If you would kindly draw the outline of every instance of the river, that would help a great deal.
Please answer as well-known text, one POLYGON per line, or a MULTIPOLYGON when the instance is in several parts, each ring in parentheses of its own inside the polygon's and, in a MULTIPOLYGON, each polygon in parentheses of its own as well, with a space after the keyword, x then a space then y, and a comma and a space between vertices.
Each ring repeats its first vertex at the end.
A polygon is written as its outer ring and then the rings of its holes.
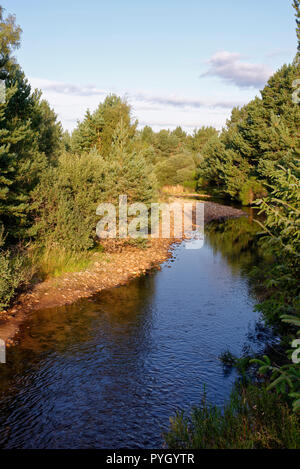
POLYGON ((168 428, 169 418, 179 409, 187 409, 200 402, 205 387, 208 401, 221 406, 229 396, 236 374, 226 372, 218 356, 227 349, 240 356, 249 349, 256 351, 263 348, 263 337, 259 332, 261 323, 259 315, 254 309, 257 300, 251 290, 247 273, 256 258, 252 245, 255 228, 252 222, 244 218, 211 224, 207 227, 204 247, 198 250, 185 249, 185 242, 175 248, 174 258, 163 264, 162 269, 132 281, 127 285, 102 292, 90 299, 81 300, 70 306, 33 312, 21 328, 18 345, 7 350, 7 364, 0 364, 0 448, 160 448, 163 443, 162 433, 168 428))

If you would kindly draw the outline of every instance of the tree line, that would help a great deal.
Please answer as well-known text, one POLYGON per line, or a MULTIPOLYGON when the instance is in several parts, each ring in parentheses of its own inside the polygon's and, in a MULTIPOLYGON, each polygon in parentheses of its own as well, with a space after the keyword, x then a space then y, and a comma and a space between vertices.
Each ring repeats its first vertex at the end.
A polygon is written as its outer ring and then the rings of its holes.
MULTIPOLYGON (((299 156, 300 150, 300 105, 293 101, 294 83, 300 76, 300 1, 292 0, 296 15, 298 50, 293 63, 282 66, 269 80, 259 96, 243 107, 233 109, 230 118, 221 132, 211 127, 196 129, 191 136, 178 127, 173 131, 165 130, 156 133, 148 126, 138 131, 138 121, 133 121, 130 105, 123 99, 114 95, 107 96, 94 112, 87 111, 85 116, 72 133, 64 132, 54 112, 38 90, 33 90, 13 55, 20 45, 21 29, 12 15, 5 16, 4 9, 0 6, 0 79, 5 82, 6 92, 5 100, 0 105, 0 309, 7 308, 18 289, 36 277, 53 273, 49 265, 54 264, 59 253, 66 265, 73 256, 77 263, 99 248, 94 234, 97 222, 96 209, 100 202, 117 202, 119 194, 127 194, 129 203, 136 201, 148 203, 157 200, 161 186, 180 184, 188 188, 209 191, 247 205, 256 204, 266 216, 259 242, 269 251, 273 261, 262 273, 258 273, 269 294, 260 307, 270 322, 282 320, 289 324, 288 334, 291 339, 299 334, 300 298, 299 281, 300 224, 299 156)), ((273 382, 277 390, 292 402, 296 411, 300 408, 299 366, 289 362, 275 370, 266 359, 261 366, 273 374, 273 382)))
POLYGON ((133 121, 131 107, 125 100, 115 95, 110 95, 92 112, 88 110, 83 120, 79 122, 72 134, 64 131, 54 112, 39 90, 33 90, 13 54, 20 45, 21 29, 13 15, 5 15, 4 9, 0 6, 0 78, 5 84, 5 99, 0 105, 0 266, 2 274, 0 282, 0 308, 7 307, 18 288, 26 284, 34 277, 40 278, 55 271, 55 260, 60 256, 60 264, 69 265, 72 257, 79 267, 84 257, 89 257, 89 252, 99 248, 95 234, 95 228, 97 223, 96 208, 102 202, 117 202, 119 194, 127 194, 129 203, 136 201, 150 203, 157 199, 160 187, 166 184, 179 184, 194 187, 196 169, 204 143, 218 131, 209 127, 196 130, 192 136, 188 135, 179 127, 174 131, 163 130, 156 133, 149 127, 138 130, 138 121, 133 121))
POLYGON ((229 237, 225 227, 208 226, 208 234, 212 231, 222 238, 225 254, 242 250, 243 254, 251 239, 251 249, 264 254, 264 261, 253 267, 251 274, 255 284, 263 293, 263 299, 257 307, 262 313, 267 325, 274 327, 280 339, 279 354, 272 357, 266 355, 254 357, 234 357, 229 354, 229 360, 241 374, 229 401, 222 410, 207 403, 204 398, 201 406, 192 410, 189 416, 180 412, 171 422, 170 431, 164 436, 169 448, 241 448, 246 449, 273 448, 300 448, 299 420, 300 410, 300 369, 299 356, 300 314, 300 159, 300 103, 292 98, 300 76, 300 0, 293 0, 296 17, 296 29, 298 41, 297 53, 293 63, 282 67, 269 79, 260 96, 241 108, 234 108, 231 117, 220 134, 211 138, 203 147, 196 177, 198 188, 209 190, 217 194, 258 208, 260 214, 264 215, 265 222, 257 221, 261 229, 255 237, 248 229, 242 241, 237 228, 236 239, 232 239, 232 229, 229 237), (253 366, 257 370, 253 376, 253 366))

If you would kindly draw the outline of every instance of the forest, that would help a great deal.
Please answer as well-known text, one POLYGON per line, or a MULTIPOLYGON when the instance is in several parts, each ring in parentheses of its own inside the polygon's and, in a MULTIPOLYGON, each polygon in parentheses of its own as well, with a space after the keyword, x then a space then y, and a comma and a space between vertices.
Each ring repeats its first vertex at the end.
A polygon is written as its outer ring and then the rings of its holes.
POLYGON ((164 186, 176 186, 187 193, 204 194, 245 206, 255 207, 262 216, 258 221, 259 231, 255 240, 257 248, 268 254, 269 261, 255 267, 252 272, 253 282, 265 293, 258 306, 267 324, 279 330, 284 357, 275 363, 268 355, 250 357, 245 365, 237 358, 231 358, 242 371, 242 377, 223 413, 205 402, 201 408, 195 409, 190 417, 180 414, 171 422, 170 432, 166 436, 167 445, 172 448, 223 447, 300 447, 299 421, 300 403, 300 363, 292 357, 300 337, 300 104, 295 83, 300 79, 300 0, 294 0, 298 46, 293 63, 284 65, 270 78, 258 97, 242 107, 232 109, 231 117, 221 131, 209 126, 196 129, 190 135, 182 129, 154 131, 148 126, 141 128, 132 118, 132 108, 126 100, 113 94, 107 96, 94 112, 88 111, 71 134, 63 129, 54 112, 39 90, 32 89, 13 52, 21 46, 21 29, 14 16, 7 14, 0 6, 0 78, 5 84, 5 99, 0 106, 0 311, 10 308, 18 296, 35 282, 71 271, 80 271, 89 265, 95 253, 104 250, 95 234, 97 220, 96 209, 100 202, 117 202, 120 194, 127 194, 129 203, 137 201, 148 204, 161 198, 164 186), (249 377, 248 369, 256 371, 256 377, 249 377))

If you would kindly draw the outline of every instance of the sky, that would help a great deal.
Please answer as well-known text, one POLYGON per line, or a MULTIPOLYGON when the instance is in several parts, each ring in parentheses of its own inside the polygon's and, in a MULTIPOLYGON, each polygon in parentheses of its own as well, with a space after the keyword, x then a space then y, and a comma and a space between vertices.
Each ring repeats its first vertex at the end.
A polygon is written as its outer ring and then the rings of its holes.
POLYGON ((150 125, 155 130, 166 128, 173 129, 180 124, 188 133, 206 124, 221 129, 229 117, 233 106, 245 104, 257 95, 273 72, 285 63, 291 62, 296 54, 297 45, 294 16, 291 0, 105 0, 2 0, 1 4, 8 13, 15 14, 17 22, 23 30, 21 48, 14 53, 33 87, 41 89, 44 97, 55 111, 64 128, 71 131, 84 116, 87 109, 93 110, 112 92, 128 100, 132 107, 132 117, 139 120, 139 126, 150 125))

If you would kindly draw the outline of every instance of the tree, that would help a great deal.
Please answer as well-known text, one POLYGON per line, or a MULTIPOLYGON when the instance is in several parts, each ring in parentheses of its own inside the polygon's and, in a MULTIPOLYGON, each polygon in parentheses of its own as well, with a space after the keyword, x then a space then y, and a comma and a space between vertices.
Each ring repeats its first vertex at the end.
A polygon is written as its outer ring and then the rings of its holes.
MULTIPOLYGON (((262 225, 265 235, 261 240, 262 246, 265 252, 269 252, 273 258, 273 262, 264 268, 264 282, 269 291, 269 295, 259 307, 271 324, 280 320, 289 325, 289 335, 291 344, 300 332, 300 286, 299 282, 300 272, 300 198, 299 183, 300 171, 298 155, 299 148, 295 160, 285 167, 279 166, 275 167, 270 174, 271 181, 270 194, 266 199, 256 202, 265 216, 265 221, 262 225)), ((267 356, 262 360, 254 360, 261 365, 260 373, 271 372, 271 383, 270 388, 275 388, 280 394, 290 398, 293 402, 293 408, 295 412, 300 412, 300 364, 290 361, 281 366, 271 365, 271 361, 267 356)), ((288 357, 292 355, 293 351, 288 350, 288 357)))
POLYGON ((15 16, 9 14, 5 20, 4 15, 4 8, 0 5, 0 66, 1 74, 0 79, 5 79, 8 72, 15 62, 12 56, 12 52, 20 46, 20 38, 22 30, 15 22, 15 16))
POLYGON ((186 150, 182 152, 164 159, 158 162, 155 167, 155 171, 160 186, 169 185, 175 185, 179 184, 182 185, 185 183, 191 182, 194 178, 195 169, 196 169, 195 163, 191 153, 186 150))
POLYGON ((35 90, 33 94, 34 106, 32 117, 32 127, 37 133, 37 138, 38 148, 40 152, 44 153, 47 159, 48 163, 56 163, 58 154, 63 147, 62 138, 63 133, 61 123, 57 121, 57 116, 46 100, 41 99, 42 95, 39 90, 35 90))
POLYGON ((199 129, 195 129, 192 135, 187 137, 187 143, 189 148, 193 151, 197 153, 201 153, 201 151, 205 144, 213 137, 217 136, 218 134, 217 130, 213 127, 204 127, 204 126, 199 129))
POLYGON ((40 101, 40 92, 31 93, 31 88, 24 74, 11 55, 12 51, 19 46, 20 34, 21 30, 15 23, 14 17, 9 16, 5 21, 2 8, 0 14, 1 29, 0 34, 0 42, 2 46, 0 57, 2 66, 0 71, 0 75, 5 78, 6 93, 5 102, 0 104, 0 224, 4 225, 9 237, 15 239, 26 236, 26 231, 30 224, 30 193, 38 182, 40 174, 59 149, 60 125, 56 123, 56 116, 45 101, 40 101))
POLYGON ((218 138, 213 138, 203 147, 202 154, 203 158, 198 167, 199 186, 207 185, 216 185, 223 194, 247 204, 251 203, 255 198, 263 196, 264 192, 263 185, 270 182, 269 175, 272 168, 277 164, 287 164, 293 157, 293 152, 299 139, 300 119, 300 107, 292 102, 293 82, 300 74, 300 64, 295 63, 290 65, 285 65, 272 76, 265 87, 261 92, 261 98, 256 98, 247 105, 240 109, 233 109, 232 116, 218 138))
POLYGON ((156 199, 156 178, 153 172, 152 166, 146 162, 143 151, 137 149, 131 142, 131 136, 128 130, 128 126, 121 120, 115 130, 112 144, 110 154, 109 164, 107 168, 108 173, 107 180, 108 181, 107 192, 108 200, 117 204, 119 195, 127 195, 128 203, 137 202, 150 203, 156 199))
POLYGON ((94 242, 97 219, 96 214, 96 209, 99 203, 105 201, 106 195, 106 185, 107 165, 100 155, 94 151, 90 153, 83 153, 79 155, 64 152, 60 155, 57 165, 45 168, 40 181, 32 194, 32 214, 36 220, 29 233, 36 239, 38 244, 49 249, 64 249, 70 252, 77 252, 84 251, 93 246, 94 242))
POLYGON ((128 203, 137 202, 149 203, 155 200, 156 181, 150 166, 146 162, 142 153, 131 147, 131 141, 127 126, 121 121, 115 131, 111 147, 109 160, 102 158, 95 147, 88 153, 81 153, 77 154, 64 152, 59 158, 57 166, 47 167, 43 173, 39 184, 32 193, 32 209, 35 219, 35 223, 29 233, 36 238, 38 243, 49 249, 62 249, 73 252, 86 251, 94 245, 96 234, 96 227, 97 223, 96 208, 102 202, 110 202, 118 205, 120 195, 127 195, 128 203))
POLYGON ((94 148, 106 159, 110 157, 109 156, 114 135, 117 127, 121 120, 126 127, 130 138, 135 137, 137 123, 131 123, 131 109, 126 101, 115 95, 109 95, 98 107, 94 113, 87 111, 84 120, 77 126, 72 135, 72 149, 76 152, 87 152, 94 148))
POLYGON ((160 161, 163 158, 167 158, 177 153, 180 148, 180 141, 176 134, 174 134, 168 130, 163 129, 159 132, 154 134, 153 146, 156 152, 156 162, 160 161))
POLYGON ((151 127, 149 126, 145 126, 140 133, 140 137, 142 141, 151 145, 153 143, 154 139, 154 133, 151 127))

